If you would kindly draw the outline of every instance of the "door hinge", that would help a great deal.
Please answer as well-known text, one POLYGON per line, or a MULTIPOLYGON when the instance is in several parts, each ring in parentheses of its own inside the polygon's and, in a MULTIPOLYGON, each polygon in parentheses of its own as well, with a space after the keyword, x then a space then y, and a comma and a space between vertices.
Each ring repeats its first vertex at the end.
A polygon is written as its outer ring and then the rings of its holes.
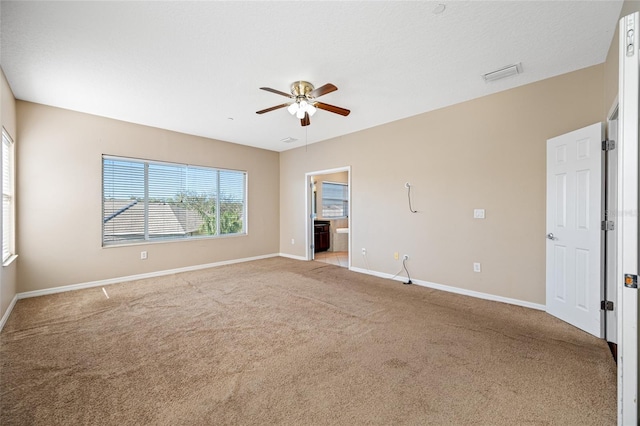
POLYGON ((601 224, 601 230, 606 231, 611 231, 615 230, 615 225, 613 221, 602 221, 601 224))
POLYGON ((616 145, 615 140, 605 140, 603 141, 602 142, 602 150, 605 151, 610 151, 615 149, 616 147, 616 145))
POLYGON ((614 309, 614 305, 613 301, 603 301, 605 300, 601 301, 601 310, 609 311, 613 311, 614 309))
POLYGON ((635 24, 633 15, 629 15, 623 19, 625 19, 626 27, 626 57, 632 57, 635 52, 634 42, 635 42, 634 34, 635 28, 635 24))

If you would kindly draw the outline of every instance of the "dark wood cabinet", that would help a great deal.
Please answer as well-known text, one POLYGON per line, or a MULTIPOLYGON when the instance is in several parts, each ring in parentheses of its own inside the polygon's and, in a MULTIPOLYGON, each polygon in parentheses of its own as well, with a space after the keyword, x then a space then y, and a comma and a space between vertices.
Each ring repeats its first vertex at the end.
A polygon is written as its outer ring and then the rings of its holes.
POLYGON ((330 247, 330 227, 329 222, 316 221, 314 224, 314 251, 319 252, 328 250, 330 247))

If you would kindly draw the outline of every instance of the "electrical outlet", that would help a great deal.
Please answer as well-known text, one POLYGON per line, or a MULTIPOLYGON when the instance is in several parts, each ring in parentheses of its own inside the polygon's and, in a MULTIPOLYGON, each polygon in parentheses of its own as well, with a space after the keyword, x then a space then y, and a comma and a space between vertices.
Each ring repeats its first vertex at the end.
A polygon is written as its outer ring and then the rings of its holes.
POLYGON ((405 254, 403 256, 403 260, 409 260, 409 255, 405 254))
POLYGON ((292 237, 291 242, 291 244, 294 245, 295 243, 295 241, 292 237))
POLYGON ((141 251, 140 254, 140 259, 142 260, 146 260, 148 256, 147 253, 147 251, 141 251))
POLYGON ((481 263, 473 263, 473 268, 474 272, 481 272, 481 263))
POLYGON ((394 252, 394 258, 395 260, 399 260, 399 254, 398 252, 394 252))
POLYGON ((365 256, 366 254, 366 248, 362 248, 362 255, 365 256))
POLYGON ((484 219, 485 217, 485 209, 474 209, 474 218, 477 219, 484 219))

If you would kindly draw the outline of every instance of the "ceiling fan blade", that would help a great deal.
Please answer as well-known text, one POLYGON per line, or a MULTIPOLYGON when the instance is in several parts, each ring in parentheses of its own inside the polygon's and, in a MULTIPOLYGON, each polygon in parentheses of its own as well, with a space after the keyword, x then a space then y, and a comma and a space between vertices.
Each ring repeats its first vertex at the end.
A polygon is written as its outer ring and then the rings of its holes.
POLYGON ((312 98, 316 98, 321 96, 332 92, 338 90, 338 88, 334 85, 330 83, 324 85, 309 92, 308 96, 312 98))
POLYGON ((350 114, 350 110, 335 106, 320 102, 315 102, 314 105, 315 107, 334 113, 345 116, 347 116, 350 114))
POLYGON ((264 90, 273 93, 290 98, 294 98, 294 96, 278 90, 266 87, 262 87, 259 89, 264 90))
POLYGON ((275 110, 289 106, 291 104, 286 103, 284 104, 283 104, 275 106, 265 109, 255 112, 258 114, 261 114, 275 110))
POLYGON ((310 125, 310 118, 308 113, 306 111, 305 114, 304 118, 301 119, 301 126, 306 126, 310 125))

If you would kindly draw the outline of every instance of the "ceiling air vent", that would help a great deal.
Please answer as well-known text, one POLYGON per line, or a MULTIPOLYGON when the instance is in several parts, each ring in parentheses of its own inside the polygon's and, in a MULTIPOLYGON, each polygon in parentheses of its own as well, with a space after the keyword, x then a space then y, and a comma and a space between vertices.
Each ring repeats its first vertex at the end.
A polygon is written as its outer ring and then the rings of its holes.
POLYGON ((483 74, 483 79, 487 82, 495 81, 504 78, 522 73, 522 66, 520 62, 516 64, 507 66, 491 72, 483 74))
POLYGON ((285 138, 280 140, 280 142, 287 143, 292 143, 298 140, 298 139, 291 137, 287 137, 285 138))

